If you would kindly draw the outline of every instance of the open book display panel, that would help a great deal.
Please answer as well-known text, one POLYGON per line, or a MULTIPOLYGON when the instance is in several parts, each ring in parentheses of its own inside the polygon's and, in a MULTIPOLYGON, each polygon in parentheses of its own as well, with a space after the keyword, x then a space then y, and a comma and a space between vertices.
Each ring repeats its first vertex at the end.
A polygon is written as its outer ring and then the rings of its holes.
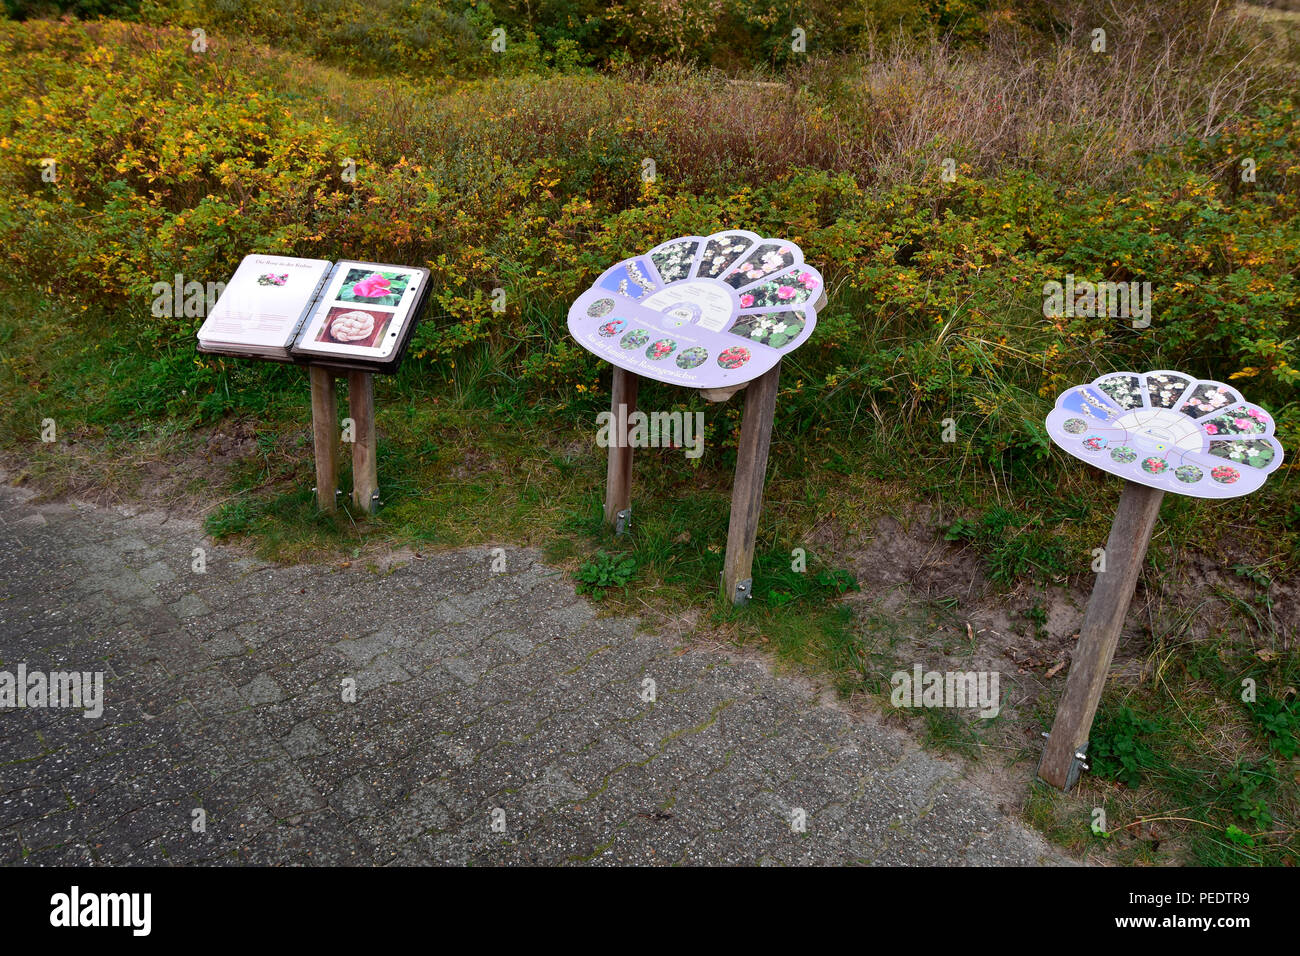
POLYGON ((199 350, 203 352, 309 364, 336 369, 392 372, 399 364, 429 293, 429 271, 423 268, 342 260, 332 266, 328 261, 254 254, 244 259, 199 333, 199 350))

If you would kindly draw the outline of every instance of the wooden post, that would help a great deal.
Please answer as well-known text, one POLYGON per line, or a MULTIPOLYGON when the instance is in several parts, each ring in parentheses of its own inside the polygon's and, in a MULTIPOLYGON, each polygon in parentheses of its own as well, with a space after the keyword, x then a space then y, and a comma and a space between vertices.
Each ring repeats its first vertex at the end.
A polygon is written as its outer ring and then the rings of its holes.
POLYGON ((339 434, 334 376, 329 370, 315 366, 309 366, 309 376, 311 387, 317 507, 323 511, 333 513, 336 509, 336 500, 339 434))
POLYGON ((605 522, 613 526, 617 535, 629 530, 632 454, 632 449, 628 443, 627 421, 636 409, 639 377, 634 373, 616 366, 613 368, 611 410, 614 420, 609 431, 607 482, 604 511, 605 522))
POLYGON ((1147 486, 1125 481, 1104 554, 1105 570, 1097 576, 1070 666, 1065 692, 1057 711, 1038 770, 1038 777, 1061 790, 1070 790, 1077 780, 1079 766, 1075 756, 1088 742, 1097 707, 1141 569, 1164 492, 1147 486))
POLYGON ((377 495, 378 491, 376 441, 374 417, 373 373, 353 370, 348 372, 349 412, 354 424, 353 465, 353 483, 352 502, 356 509, 372 514, 377 508, 377 495))
POLYGON ((772 431, 780 368, 780 362, 757 379, 750 382, 747 388, 732 496, 729 528, 721 591, 723 599, 738 605, 747 602, 752 592, 752 570, 755 542, 772 431))

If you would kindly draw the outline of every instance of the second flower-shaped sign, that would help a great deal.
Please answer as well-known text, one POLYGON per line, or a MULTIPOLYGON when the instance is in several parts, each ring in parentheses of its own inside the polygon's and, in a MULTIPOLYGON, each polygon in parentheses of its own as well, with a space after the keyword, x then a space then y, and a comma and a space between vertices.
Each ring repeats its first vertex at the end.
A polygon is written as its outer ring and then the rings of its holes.
POLYGON ((1221 498, 1241 496, 1257 490, 1282 461, 1282 448, 1273 436, 1273 418, 1262 409, 1247 402, 1233 388, 1215 381, 1197 380, 1183 373, 1162 370, 1143 373, 1123 372, 1102 376, 1090 384, 1066 389, 1046 419, 1050 438, 1072 455, 1126 479, 1161 490, 1198 497, 1221 498))
POLYGON ((599 357, 640 376, 697 388, 716 388, 743 384, 761 375, 808 338, 816 323, 816 309, 823 299, 822 277, 805 263, 797 245, 778 239, 766 239, 748 231, 726 231, 706 237, 692 236, 673 239, 640 256, 625 260, 606 271, 571 307, 568 318, 569 331, 579 343, 599 357))

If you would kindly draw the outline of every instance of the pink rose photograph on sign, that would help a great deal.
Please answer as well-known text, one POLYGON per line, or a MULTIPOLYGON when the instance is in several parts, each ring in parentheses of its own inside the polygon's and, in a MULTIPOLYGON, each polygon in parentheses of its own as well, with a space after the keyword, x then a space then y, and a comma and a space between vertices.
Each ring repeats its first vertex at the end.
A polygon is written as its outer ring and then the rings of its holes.
POLYGON ((338 295, 339 301, 360 303, 374 305, 395 306, 400 302, 410 280, 410 274, 398 272, 374 272, 362 269, 351 269, 344 279, 338 295))

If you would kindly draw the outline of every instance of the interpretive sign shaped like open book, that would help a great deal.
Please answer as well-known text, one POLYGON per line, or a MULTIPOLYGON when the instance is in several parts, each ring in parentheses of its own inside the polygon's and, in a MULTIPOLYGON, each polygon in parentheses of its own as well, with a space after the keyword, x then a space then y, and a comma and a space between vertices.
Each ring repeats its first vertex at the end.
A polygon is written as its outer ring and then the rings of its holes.
POLYGON ((334 263, 324 260, 254 254, 245 257, 197 335, 201 352, 336 366, 380 372, 392 371, 400 360, 429 292, 429 271, 425 268, 347 261, 334 263))

